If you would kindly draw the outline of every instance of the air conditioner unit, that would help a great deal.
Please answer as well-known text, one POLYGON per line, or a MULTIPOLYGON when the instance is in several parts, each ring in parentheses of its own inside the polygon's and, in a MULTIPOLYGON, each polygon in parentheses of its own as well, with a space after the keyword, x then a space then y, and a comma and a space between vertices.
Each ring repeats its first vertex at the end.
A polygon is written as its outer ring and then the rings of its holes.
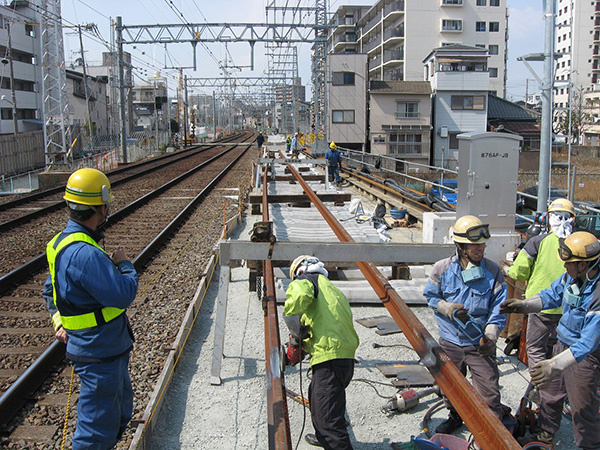
POLYGON ((449 137, 448 136, 448 127, 446 126, 442 126, 441 128, 440 126, 439 133, 440 137, 445 138, 449 137))

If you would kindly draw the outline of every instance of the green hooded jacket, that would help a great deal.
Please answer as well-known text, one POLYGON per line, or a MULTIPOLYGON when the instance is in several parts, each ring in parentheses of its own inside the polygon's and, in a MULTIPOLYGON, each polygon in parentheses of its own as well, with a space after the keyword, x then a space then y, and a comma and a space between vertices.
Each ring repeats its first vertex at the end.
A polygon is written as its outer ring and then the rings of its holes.
POLYGON ((315 298, 315 289, 313 284, 309 279, 301 278, 292 281, 287 289, 284 310, 286 316, 301 315, 301 322, 310 327, 309 337, 303 341, 303 347, 311 356, 311 366, 334 359, 353 359, 359 343, 359 338, 353 326, 353 319, 349 302, 342 292, 324 275, 318 275, 318 294, 315 298))
MULTIPOLYGON (((528 282, 526 290, 526 298, 533 297, 543 290, 550 287, 552 282, 559 278, 565 271, 564 264, 560 259, 558 255, 559 239, 555 233, 551 232, 550 233, 536 236, 527 241, 523 249, 519 252, 508 273, 509 277, 515 280, 528 282)), ((541 311, 547 314, 561 314, 562 311, 560 307, 541 311)))

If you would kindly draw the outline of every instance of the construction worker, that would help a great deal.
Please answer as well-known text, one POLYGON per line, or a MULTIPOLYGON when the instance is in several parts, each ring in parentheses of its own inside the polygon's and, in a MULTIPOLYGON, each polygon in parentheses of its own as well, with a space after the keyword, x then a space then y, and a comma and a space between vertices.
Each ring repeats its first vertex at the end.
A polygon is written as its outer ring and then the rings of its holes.
POLYGON ((339 175, 339 167, 341 164, 342 160, 340 152, 339 153, 338 148, 334 141, 332 141, 329 146, 329 149, 326 154, 325 158, 328 162, 328 166, 331 174, 333 175, 335 183, 340 183, 341 179, 339 175))
POLYGON ((291 144, 292 158, 298 158, 299 154, 299 146, 298 148, 299 143, 298 141, 299 137, 298 133, 295 133, 291 141, 291 144))
POLYGON ((64 197, 71 217, 65 229, 54 237, 46 246, 50 273, 44 287, 43 295, 51 315, 57 339, 66 344, 66 353, 80 379, 80 392, 77 411, 77 425, 72 441, 72 449, 108 449, 114 447, 124 432, 132 416, 133 404, 132 387, 128 371, 129 355, 133 345, 133 335, 125 310, 135 300, 138 284, 138 276, 132 264, 121 249, 109 256, 98 243, 105 238, 99 230, 109 215, 109 203, 113 198, 108 178, 100 170, 84 168, 73 173, 68 180, 64 197))
MULTIPOLYGON (((568 199, 560 198, 553 201, 548 208, 548 220, 550 231, 530 238, 506 273, 509 277, 515 280, 528 282, 525 294, 529 299, 544 289, 549 288, 554 280, 560 277, 565 271, 563 262, 556 256, 559 246, 559 239, 564 239, 572 233, 575 215, 573 204, 568 199)), ((533 365, 552 356, 552 350, 557 340, 556 329, 561 317, 561 306, 528 314, 526 337, 527 356, 531 375, 533 365)), ((559 379, 558 379, 539 390, 539 414, 537 422, 536 441, 552 445, 554 435, 560 427, 563 405, 566 393, 559 379)))
POLYGON ((256 139, 257 144, 259 152, 261 150, 263 145, 265 141, 265 137, 262 132, 259 132, 259 134, 256 139))
POLYGON ((600 260, 600 243, 593 234, 583 231, 578 231, 559 241, 558 255, 563 262, 566 272, 551 284, 551 287, 526 300, 508 299, 501 306, 501 313, 532 313, 552 308, 562 307, 562 315, 557 328, 558 341, 554 349, 554 356, 538 362, 531 367, 531 376, 533 383, 543 388, 557 379, 566 387, 573 421, 574 439, 577 446, 584 449, 600 449, 600 400, 597 394, 600 380, 600 295, 599 285, 600 271, 598 264, 600 260))
MULTIPOLYGON (((424 291, 429 306, 434 309, 440 336, 439 341, 441 348, 465 376, 468 368, 472 376, 473 386, 496 416, 501 420, 503 415, 499 389, 499 372, 495 359, 496 341, 506 322, 506 317, 499 312, 500 305, 506 298, 507 287, 499 266, 491 260, 484 258, 486 243, 490 239, 489 226, 471 214, 458 218, 453 228, 452 238, 456 246, 456 255, 439 261, 435 263, 424 291)), ((463 421, 455 409, 446 401, 447 406, 450 410, 449 418, 438 426, 434 432, 449 434, 462 425, 463 421)))
POLYGON ((292 140, 290 136, 288 135, 287 134, 286 141, 286 151, 289 155, 290 152, 292 140))
MULTIPOLYGON (((358 336, 353 326, 352 314, 348 300, 342 293, 328 278, 328 273, 323 264, 318 258, 306 254, 295 258, 290 267, 290 276, 292 280, 287 290, 284 308, 286 323, 290 324, 294 320, 300 324, 296 326, 288 325, 294 339, 302 344, 302 348, 311 355, 310 365, 312 372, 312 377, 309 387, 309 403, 315 434, 306 434, 305 439, 309 444, 330 449, 352 449, 345 419, 346 399, 345 390, 353 377, 355 352, 359 344, 358 336), (309 328, 308 337, 299 336, 295 332, 301 325, 309 328)), ((288 356, 292 356, 291 364, 297 363, 301 357, 301 352, 292 353, 288 352, 288 356)))

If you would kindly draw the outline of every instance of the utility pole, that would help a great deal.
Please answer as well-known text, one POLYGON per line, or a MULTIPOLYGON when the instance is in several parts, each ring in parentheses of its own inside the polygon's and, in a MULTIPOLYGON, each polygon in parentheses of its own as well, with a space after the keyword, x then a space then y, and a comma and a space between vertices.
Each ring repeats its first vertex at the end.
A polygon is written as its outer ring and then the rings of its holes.
POLYGON ((216 104, 215 91, 213 91, 213 132, 214 136, 213 139, 216 140, 217 138, 217 123, 216 108, 216 104))
POLYGON ((187 141, 187 135, 188 115, 188 110, 187 112, 188 105, 188 101, 187 80, 187 75, 185 75, 184 78, 184 115, 183 113, 184 119, 184 146, 186 145, 187 141))
POLYGON ((547 208, 552 147, 552 109, 553 111, 552 99, 554 79, 554 49, 555 27, 555 0, 545 0, 545 37, 544 60, 544 70, 542 90, 542 115, 539 172, 537 212, 544 213, 547 208))
POLYGON ((122 17, 117 16, 116 21, 117 42, 118 50, 119 82, 120 102, 121 136, 122 159, 124 164, 128 163, 127 151, 126 132, 127 134, 126 121, 126 115, 125 106, 126 100, 125 96, 124 73, 123 48, 122 25, 122 17))
POLYGON ((91 112, 89 98, 89 92, 87 82, 88 77, 87 76, 86 66, 84 52, 81 26, 79 25, 77 26, 78 30, 81 56, 83 73, 83 83, 86 106, 88 129, 92 151, 94 146, 94 134, 92 129, 91 116, 91 112))
POLYGON ((12 52, 11 29, 10 22, 7 22, 8 44, 8 57, 10 73, 11 94, 13 123, 14 129, 14 134, 17 135, 18 133, 18 128, 17 107, 15 90, 14 79, 13 59, 12 52))

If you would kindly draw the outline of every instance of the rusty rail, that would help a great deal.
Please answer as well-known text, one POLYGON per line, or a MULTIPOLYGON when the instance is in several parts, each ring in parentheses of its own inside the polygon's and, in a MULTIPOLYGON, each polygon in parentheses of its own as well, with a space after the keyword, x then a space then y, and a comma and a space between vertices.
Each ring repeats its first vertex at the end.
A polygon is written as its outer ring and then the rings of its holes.
MULTIPOLYGON (((502 423, 492 412, 441 348, 387 280, 372 263, 355 262, 395 321, 400 327, 407 338, 444 393, 458 412, 481 447, 487 450, 517 450, 522 448, 502 423)), ((292 165, 288 163, 288 168, 339 239, 343 242, 355 242, 350 235, 319 199, 315 193, 292 165)))
MULTIPOLYGON (((266 358, 268 428, 269 444, 269 449, 283 450, 292 448, 286 393, 283 381, 283 374, 280 350, 281 346, 276 301, 276 293, 272 261, 266 259, 263 263, 264 299, 263 303, 266 358)), ((267 186, 268 181, 267 174, 268 170, 265 166, 263 181, 262 216, 264 221, 269 221, 267 186)))

